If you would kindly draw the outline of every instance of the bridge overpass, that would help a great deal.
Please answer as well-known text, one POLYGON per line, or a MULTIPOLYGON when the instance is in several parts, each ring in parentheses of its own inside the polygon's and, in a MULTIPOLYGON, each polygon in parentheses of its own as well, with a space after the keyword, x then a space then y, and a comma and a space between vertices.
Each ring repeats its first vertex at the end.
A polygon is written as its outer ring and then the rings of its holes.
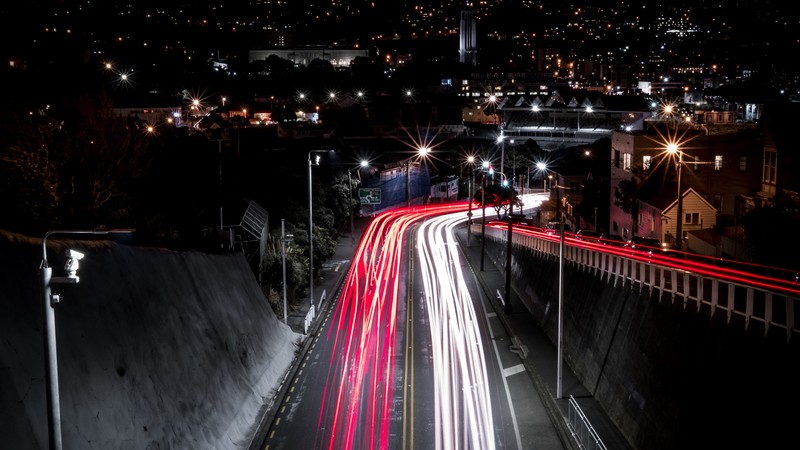
MULTIPOLYGON (((562 310, 561 342, 565 361, 593 394, 634 448, 661 449, 742 446, 765 448, 793 439, 791 415, 783 413, 800 399, 798 330, 795 318, 800 288, 793 280, 768 280, 762 276, 684 262, 676 265, 657 256, 637 255, 628 249, 586 245, 554 235, 515 232, 512 238, 512 290, 555 344, 558 338, 558 318, 559 302, 562 310), (559 296, 559 279, 564 280, 559 296)), ((507 227, 488 224, 486 228, 485 255, 503 267, 506 261, 507 227)), ((473 236, 480 240, 481 223, 471 225, 473 236)))

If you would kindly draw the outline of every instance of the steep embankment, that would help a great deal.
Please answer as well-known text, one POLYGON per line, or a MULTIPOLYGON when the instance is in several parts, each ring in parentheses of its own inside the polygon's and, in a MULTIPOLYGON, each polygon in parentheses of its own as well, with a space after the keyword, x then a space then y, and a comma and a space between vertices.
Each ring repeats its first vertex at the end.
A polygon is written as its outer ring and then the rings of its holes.
MULTIPOLYGON (((785 331, 776 327, 767 329, 759 322, 745 323, 741 317, 728 318, 724 311, 713 311, 707 304, 699 308, 695 304, 603 272, 586 269, 571 262, 564 265, 563 320, 562 341, 565 360, 586 387, 592 392, 633 448, 652 450, 715 448, 780 448, 796 439, 795 420, 790 410, 800 399, 800 345, 796 335, 788 341, 785 331)), ((513 285, 520 298, 552 341, 557 342, 559 259, 518 246, 513 252, 513 285)), ((506 261, 505 244, 491 241, 486 250, 494 261, 506 261)), ((787 306, 779 303, 772 313, 779 316, 787 306)), ((764 304, 755 303, 755 308, 766 308, 764 304)))
MULTIPOLYGON (((154 449, 158 448, 227 449, 246 448, 264 404, 269 402, 290 364, 300 337, 275 317, 244 258, 240 254, 218 255, 135 247, 100 241, 56 241, 54 236, 48 240, 48 261, 54 276, 64 276, 66 243, 86 254, 80 265, 78 285, 53 284, 53 288, 64 300, 55 307, 64 449, 154 449)), ((41 240, 0 233, 0 432, 0 448, 27 449, 47 448, 47 431, 39 269, 42 255, 41 240)))

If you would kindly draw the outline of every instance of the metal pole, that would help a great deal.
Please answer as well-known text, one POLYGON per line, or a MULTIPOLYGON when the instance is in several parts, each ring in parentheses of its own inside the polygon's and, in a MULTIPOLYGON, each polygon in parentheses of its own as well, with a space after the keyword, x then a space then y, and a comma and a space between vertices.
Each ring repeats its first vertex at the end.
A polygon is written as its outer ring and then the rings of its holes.
POLYGON ((473 201, 472 196, 472 192, 474 180, 474 170, 469 181, 468 192, 468 218, 467 241, 467 247, 469 247, 470 243, 472 216, 472 205, 473 201))
POLYGON ((350 222, 351 242, 352 246, 355 246, 354 229, 354 217, 352 197, 352 185, 351 172, 348 168, 347 175, 348 173, 348 198, 347 196, 348 201, 350 216, 350 222))
POLYGON ((222 156, 222 138, 218 141, 218 145, 219 153, 218 151, 219 173, 219 185, 220 205, 219 210, 220 230, 222 230, 224 226, 223 215, 223 179, 222 156))
POLYGON ((56 230, 48 231, 44 236, 42 242, 42 261, 40 265, 40 271, 42 311, 43 341, 45 349, 45 362, 46 403, 48 410, 48 432, 49 450, 62 450, 62 440, 58 370, 56 329, 54 304, 59 302, 58 296, 52 294, 50 284, 55 283, 65 283, 74 284, 80 280, 76 277, 52 277, 52 269, 48 266, 46 241, 49 236, 56 234, 90 234, 99 235, 103 234, 132 233, 134 229, 97 229, 93 230, 56 230))
POLYGON ((484 172, 482 182, 482 214, 481 243, 481 253, 480 270, 483 271, 484 270, 485 250, 485 235, 486 215, 485 198, 486 180, 486 176, 484 172))
POLYGON ((40 272, 42 298, 43 328, 45 332, 44 336, 45 354, 45 378, 47 389, 48 427, 49 449, 54 450, 62 450, 62 441, 58 376, 55 319, 53 306, 50 301, 51 295, 50 284, 52 273, 52 269, 48 267, 45 256, 40 272))
POLYGON ((501 142, 500 140, 501 150, 500 173, 504 173, 504 137, 501 129, 501 142))
POLYGON ((598 216, 597 218, 598 211, 598 207, 594 207, 594 230, 597 231, 598 231, 598 216))
POLYGON ((507 250, 505 286, 505 293, 504 312, 509 315, 512 311, 511 302, 511 276, 512 254, 512 237, 513 233, 512 228, 512 220, 509 212, 508 222, 507 241, 507 250))
POLYGON ((682 210, 683 203, 682 198, 682 154, 679 148, 678 153, 677 182, 678 186, 677 212, 676 235, 678 250, 683 251, 682 218, 683 213, 682 210))
POLYGON ((556 191, 556 215, 555 219, 558 221, 561 220, 561 213, 560 208, 561 204, 560 199, 560 187, 558 184, 558 178, 556 178, 556 187, 555 185, 556 191))
POLYGON ((407 206, 410 207, 411 203, 411 199, 410 178, 410 161, 406 161, 406 188, 407 206))
POLYGON ((284 321, 285 324, 288 324, 287 319, 287 297, 286 274, 286 268, 285 231, 285 220, 281 218, 281 239, 282 261, 283 290, 283 299, 284 321))
POLYGON ((312 208, 312 167, 311 154, 314 152, 309 152, 308 161, 308 209, 309 225, 308 229, 309 237, 309 288, 310 306, 313 310, 313 301, 314 297, 313 290, 313 273, 314 269, 313 262, 313 231, 312 208))
POLYGON ((558 310, 557 343, 557 378, 556 399, 562 399, 562 368, 563 364, 562 349, 563 299, 563 283, 564 261, 564 221, 561 219, 560 228, 559 259, 558 294, 558 310))

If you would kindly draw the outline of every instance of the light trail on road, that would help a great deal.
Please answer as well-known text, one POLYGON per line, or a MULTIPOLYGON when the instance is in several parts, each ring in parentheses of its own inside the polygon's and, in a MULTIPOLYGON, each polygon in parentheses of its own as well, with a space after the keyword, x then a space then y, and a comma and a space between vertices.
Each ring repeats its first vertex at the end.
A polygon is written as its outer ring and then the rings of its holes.
POLYGON ((368 226, 357 249, 333 316, 334 323, 326 339, 333 340, 335 350, 331 355, 317 427, 316 448, 340 449, 345 448, 388 448, 392 401, 397 317, 397 304, 399 300, 401 266, 405 237, 411 226, 427 218, 455 211, 466 212, 467 202, 460 202, 420 207, 398 208, 379 215, 368 226))
POLYGON ((427 219, 420 227, 417 243, 417 252, 420 259, 420 275, 423 280, 433 348, 436 419, 436 449, 495 449, 495 441, 491 402, 483 342, 472 300, 461 269, 460 255, 453 228, 467 220, 462 211, 427 219))

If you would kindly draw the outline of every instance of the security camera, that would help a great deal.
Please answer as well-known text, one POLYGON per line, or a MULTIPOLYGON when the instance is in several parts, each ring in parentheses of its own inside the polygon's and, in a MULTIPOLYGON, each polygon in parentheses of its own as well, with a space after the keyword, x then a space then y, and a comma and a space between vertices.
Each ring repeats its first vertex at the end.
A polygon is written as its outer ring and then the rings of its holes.
POLYGON ((68 278, 78 279, 77 275, 77 271, 79 267, 79 260, 83 258, 84 254, 75 250, 69 249, 66 253, 68 259, 66 263, 64 268, 68 273, 68 278))
POLYGON ((66 256, 69 258, 73 258, 78 260, 82 259, 85 255, 82 253, 75 250, 70 249, 66 251, 66 256))

